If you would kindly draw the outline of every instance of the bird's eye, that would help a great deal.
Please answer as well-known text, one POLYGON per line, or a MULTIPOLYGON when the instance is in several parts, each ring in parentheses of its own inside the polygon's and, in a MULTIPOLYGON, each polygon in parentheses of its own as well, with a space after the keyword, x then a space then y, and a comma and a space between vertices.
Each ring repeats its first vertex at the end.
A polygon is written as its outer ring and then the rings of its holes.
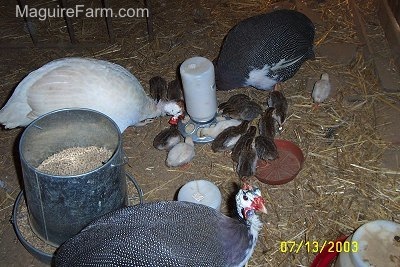
POLYGON ((243 195, 243 198, 246 202, 248 199, 249 198, 245 195, 243 195))

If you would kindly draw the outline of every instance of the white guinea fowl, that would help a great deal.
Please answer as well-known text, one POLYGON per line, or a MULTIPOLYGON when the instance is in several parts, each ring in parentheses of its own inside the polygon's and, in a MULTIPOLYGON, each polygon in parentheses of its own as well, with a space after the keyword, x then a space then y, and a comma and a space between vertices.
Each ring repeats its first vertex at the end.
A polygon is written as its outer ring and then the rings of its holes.
POLYGON ((192 138, 188 136, 189 137, 186 137, 184 142, 179 143, 170 149, 168 153, 166 161, 166 165, 169 167, 176 167, 181 166, 187 163, 188 163, 194 158, 195 154, 194 144, 192 138))
POLYGON ((85 58, 62 58, 48 63, 28 75, 19 83, 10 99, 0 111, 0 123, 7 128, 13 128, 27 125, 39 116, 57 109, 68 108, 87 108, 101 112, 113 119, 122 133, 128 126, 137 125, 144 120, 166 115, 180 116, 182 109, 176 102, 157 102, 147 95, 137 78, 120 65, 101 60, 85 58))
POLYGON ((321 79, 316 82, 313 89, 312 96, 314 103, 318 105, 320 103, 324 102, 329 96, 331 92, 331 86, 329 78, 329 74, 325 73, 321 75, 321 79))

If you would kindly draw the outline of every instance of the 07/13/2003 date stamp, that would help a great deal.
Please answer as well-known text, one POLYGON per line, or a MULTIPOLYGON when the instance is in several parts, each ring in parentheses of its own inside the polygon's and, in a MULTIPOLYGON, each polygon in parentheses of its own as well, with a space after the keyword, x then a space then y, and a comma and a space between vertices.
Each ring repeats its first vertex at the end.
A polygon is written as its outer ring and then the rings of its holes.
POLYGON ((327 252, 335 252, 339 253, 343 252, 352 253, 358 252, 359 247, 357 241, 347 241, 342 242, 326 241, 322 242, 314 241, 281 241, 279 251, 282 253, 300 253, 303 249, 308 253, 319 253, 326 249, 327 249, 327 252))

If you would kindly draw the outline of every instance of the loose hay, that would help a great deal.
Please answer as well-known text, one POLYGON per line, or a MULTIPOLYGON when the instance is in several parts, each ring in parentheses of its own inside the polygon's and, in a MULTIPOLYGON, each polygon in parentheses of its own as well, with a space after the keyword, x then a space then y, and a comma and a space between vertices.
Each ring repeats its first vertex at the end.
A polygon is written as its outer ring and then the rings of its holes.
POLYGON ((50 174, 63 176, 84 174, 101 166, 112 156, 113 152, 107 149, 94 146, 90 146, 88 147, 74 147, 63 150, 52 155, 43 161, 37 168, 39 170, 50 174))

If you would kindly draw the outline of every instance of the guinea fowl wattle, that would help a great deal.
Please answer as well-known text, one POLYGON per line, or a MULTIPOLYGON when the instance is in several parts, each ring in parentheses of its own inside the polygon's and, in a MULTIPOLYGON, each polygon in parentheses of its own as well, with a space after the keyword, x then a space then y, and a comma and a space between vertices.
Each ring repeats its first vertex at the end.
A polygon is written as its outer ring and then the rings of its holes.
POLYGON ((308 17, 301 13, 296 11, 283 9, 260 15, 248 18, 240 22, 230 30, 225 39, 216 62, 216 84, 218 90, 231 90, 239 87, 250 86, 264 90, 270 90, 276 83, 285 81, 294 76, 300 67, 305 61, 314 57, 313 44, 315 32, 315 28, 312 22, 308 17))
POLYGON ((0 111, 0 123, 7 128, 14 128, 20 126, 25 126, 41 115, 61 108, 86 108, 95 110, 109 116, 118 126, 122 133, 128 126, 140 125, 143 121, 168 114, 177 117, 182 114, 182 108, 174 101, 169 102, 163 101, 158 102, 148 96, 137 78, 120 65, 101 60, 86 58, 62 58, 48 63, 28 75, 19 83, 10 99, 0 111))
POLYGON ((178 201, 169 201, 149 203, 124 208, 95 220, 74 237, 67 241, 58 249, 55 259, 55 265, 59 267, 69 266, 133 266, 152 267, 159 266, 212 267, 242 267, 249 259, 253 253, 262 224, 254 211, 260 211, 266 213, 264 202, 259 189, 246 185, 236 195, 237 210, 241 220, 228 217, 212 208, 204 205, 178 201))

